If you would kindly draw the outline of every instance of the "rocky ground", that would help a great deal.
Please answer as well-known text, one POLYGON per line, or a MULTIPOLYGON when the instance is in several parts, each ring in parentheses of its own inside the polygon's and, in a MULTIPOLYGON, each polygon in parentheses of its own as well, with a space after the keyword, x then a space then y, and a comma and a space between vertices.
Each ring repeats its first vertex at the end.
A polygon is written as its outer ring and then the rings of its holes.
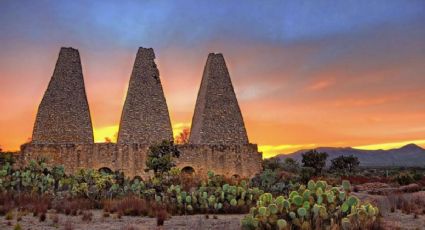
MULTIPOLYGON (((207 219, 205 215, 179 216, 174 216, 170 219, 166 220, 163 227, 156 227, 156 218, 124 216, 118 219, 116 213, 104 218, 102 210, 93 210, 89 212, 93 214, 90 221, 84 221, 82 215, 76 216, 68 216, 51 212, 48 213, 44 222, 40 222, 38 217, 33 217, 32 214, 27 214, 21 217, 19 223, 22 229, 46 230, 53 229, 75 229, 105 230, 160 229, 188 229, 192 230, 203 229, 240 229, 240 221, 244 215, 209 215, 207 219)), ((412 210, 408 212, 397 209, 391 209, 393 202, 391 197, 380 195, 372 195, 365 193, 355 193, 361 200, 368 200, 378 205, 380 208, 382 216, 381 221, 381 226, 385 229, 425 229, 425 208, 421 210, 412 210)), ((17 213, 14 213, 13 220, 6 220, 5 216, 0 219, 0 229, 14 229, 17 223, 17 213)), ((400 195, 406 199, 414 202, 425 201, 425 191, 400 195)))

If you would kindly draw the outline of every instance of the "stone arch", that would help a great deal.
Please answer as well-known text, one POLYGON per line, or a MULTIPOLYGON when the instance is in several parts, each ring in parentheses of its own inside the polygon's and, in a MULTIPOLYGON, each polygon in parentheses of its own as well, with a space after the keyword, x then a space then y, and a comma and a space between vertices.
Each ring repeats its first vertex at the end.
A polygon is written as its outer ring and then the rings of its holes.
POLYGON ((190 175, 193 175, 195 172, 194 168, 190 166, 186 166, 182 168, 181 171, 182 173, 190 175))
POLYGON ((108 174, 113 174, 113 170, 109 169, 111 168, 105 167, 100 167, 98 171, 102 173, 102 172, 108 174))
POLYGON ((238 180, 242 178, 241 177, 239 174, 233 174, 231 178, 234 179, 238 180))
POLYGON ((137 175, 133 177, 133 181, 137 179, 137 180, 142 181, 143 181, 143 178, 140 176, 137 175))

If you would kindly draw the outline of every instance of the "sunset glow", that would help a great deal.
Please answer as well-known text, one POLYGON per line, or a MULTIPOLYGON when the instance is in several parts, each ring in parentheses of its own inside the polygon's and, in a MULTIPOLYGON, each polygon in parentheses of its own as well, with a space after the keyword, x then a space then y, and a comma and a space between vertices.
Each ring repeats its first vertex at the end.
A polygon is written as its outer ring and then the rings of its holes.
POLYGON ((390 143, 376 144, 363 146, 359 146, 353 147, 357 149, 371 150, 375 150, 379 149, 386 150, 390 149, 399 148, 406 145, 413 143, 416 143, 414 144, 425 146, 425 140, 414 140, 410 141, 398 142, 390 143))
MULTIPOLYGON (((106 139, 110 139, 112 143, 116 143, 117 139, 117 134, 119 129, 119 125, 114 125, 112 126, 108 126, 100 128, 94 128, 93 132, 94 136, 94 139, 96 143, 100 143, 105 142, 106 139)), ((190 123, 174 123, 173 125, 172 123, 173 131, 173 136, 175 136, 179 134, 186 128, 190 128, 190 123)))
POLYGON ((124 100, 138 46, 153 47, 172 122, 174 136, 190 126, 207 53, 220 52, 224 54, 243 115, 250 142, 258 144, 265 157, 323 146, 352 147, 363 149, 384 149, 400 147, 409 143, 415 143, 425 147, 425 1, 389 1, 380 0, 381 4, 372 4, 368 1, 327 3, 320 1, 307 5, 299 1, 254 2, 247 4, 235 1, 224 4, 214 1, 197 5, 191 2, 166 4, 154 1, 145 3, 131 1, 120 4, 108 1, 100 5, 86 1, 53 1, 48 4, 44 1, 34 1, 29 4, 19 4, 15 1, 5 1, 0 10, 0 146, 6 150, 16 150, 31 137, 37 108, 52 75, 60 47, 72 46, 80 52, 87 95, 94 128, 95 142, 104 142, 106 137, 115 142, 124 100))
POLYGON ((101 128, 95 128, 93 131, 94 139, 96 143, 100 143, 105 142, 106 139, 112 140, 110 141, 114 143, 117 141, 117 135, 119 128, 118 124, 113 126, 109 126, 101 128))

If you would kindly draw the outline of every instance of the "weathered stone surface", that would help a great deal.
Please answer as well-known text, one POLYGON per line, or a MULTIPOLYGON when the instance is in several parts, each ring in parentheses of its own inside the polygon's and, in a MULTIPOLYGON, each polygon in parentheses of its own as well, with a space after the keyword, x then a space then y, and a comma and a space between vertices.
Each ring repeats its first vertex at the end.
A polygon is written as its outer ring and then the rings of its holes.
POLYGON ((159 76, 159 72, 154 61, 155 57, 153 49, 139 48, 134 65, 122 114, 118 136, 118 143, 154 144, 166 140, 172 140, 173 136, 169 114, 159 76))
MULTIPOLYGON (((46 158, 48 165, 64 165, 67 173, 75 172, 82 168, 89 168, 98 169, 106 167, 114 171, 117 170, 124 172, 126 176, 147 178, 150 175, 144 171, 149 146, 137 144, 94 143, 96 144, 25 144, 21 146, 21 154, 18 160, 19 164, 26 164, 32 159, 37 159, 46 158)), ((229 177, 237 175, 244 178, 249 178, 261 171, 261 154, 258 153, 257 146, 253 144, 232 146, 218 145, 214 146, 210 145, 178 145, 181 155, 176 160, 176 166, 182 169, 186 167, 190 167, 194 169, 195 173, 200 176, 206 176, 208 171, 213 171, 218 174, 224 175, 229 177)))
POLYGON ((182 169, 186 167, 192 167, 197 175, 202 176, 206 176, 208 171, 212 171, 217 174, 224 175, 228 177, 237 176, 244 178, 249 178, 260 172, 262 169, 262 154, 258 153, 257 145, 253 144, 241 145, 198 145, 189 144, 185 145, 180 145, 179 149, 182 153, 180 157, 175 161, 178 168, 182 169))
MULTIPOLYGON (((22 166, 28 164, 30 160, 44 158, 49 165, 64 165, 67 173, 71 173, 83 168, 89 168, 96 169, 107 168, 124 172, 127 177, 140 176, 146 179, 150 175, 144 171, 148 152, 148 147, 165 139, 172 140, 172 131, 168 111, 159 77, 159 73, 154 61, 155 57, 152 49, 140 48, 136 58, 122 115, 117 143, 93 143, 93 137, 91 121, 85 91, 79 55, 77 50, 70 48, 63 48, 60 53, 54 74, 44 97, 40 105, 36 120, 32 142, 21 146, 21 151, 17 159, 17 165, 22 166)), ((249 144, 241 114, 225 63, 222 54, 210 54, 205 69, 194 116, 191 140, 192 144, 178 145, 181 155, 176 161, 176 166, 182 169, 190 167, 198 176, 206 176, 209 170, 230 177, 236 175, 243 177, 251 177, 262 170, 261 161, 262 155, 258 152, 257 145, 249 144)))
POLYGON ((85 89, 80 58, 78 50, 71 48, 61 48, 54 72, 43 98, 39 106, 34 127, 32 139, 32 143, 93 143, 93 135, 92 124, 85 89))
POLYGON ((201 84, 193 116, 189 142, 192 144, 231 145, 244 145, 249 143, 244 123, 225 61, 222 54, 218 54, 210 53, 207 60, 204 70, 201 84))

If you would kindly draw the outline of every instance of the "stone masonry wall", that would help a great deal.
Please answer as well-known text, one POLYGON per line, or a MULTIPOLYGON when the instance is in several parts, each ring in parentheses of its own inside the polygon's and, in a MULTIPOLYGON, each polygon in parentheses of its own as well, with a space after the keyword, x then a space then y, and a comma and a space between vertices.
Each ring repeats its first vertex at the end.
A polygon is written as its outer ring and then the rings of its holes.
MULTIPOLYGON (((117 143, 93 143, 93 130, 85 90, 79 54, 77 50, 70 48, 62 48, 51 80, 39 108, 34 127, 32 142, 21 146, 21 153, 18 157, 18 165, 24 166, 32 159, 46 158, 49 165, 64 165, 67 173, 86 168, 98 169, 105 168, 122 171, 129 177, 140 176, 145 178, 149 176, 144 170, 149 146, 165 140, 173 140, 170 118, 157 68, 154 61, 155 57, 153 49, 139 48, 134 65, 121 118, 117 143)), ((200 176, 205 176, 209 170, 228 176, 252 177, 261 170, 262 155, 258 152, 256 144, 249 144, 242 116, 231 81, 223 56, 219 54, 209 54, 205 68, 196 104, 189 144, 179 146, 182 155, 176 161, 177 167, 182 168, 190 167, 200 176)))
POLYGON ((80 58, 78 50, 71 48, 61 48, 54 72, 43 98, 39 106, 33 131, 32 140, 33 143, 93 143, 93 135, 92 124, 85 89, 80 58))
POLYGON ((90 168, 99 170, 98 169, 105 167, 110 169, 123 171, 127 176, 143 175, 145 174, 144 170, 145 166, 147 147, 135 144, 129 145, 118 145, 114 143, 98 143, 94 144, 65 144, 61 145, 49 144, 26 144, 21 146, 21 154, 19 162, 21 166, 26 164, 32 159, 37 159, 46 158, 49 165, 64 165, 67 173, 71 173, 81 169, 90 168))
POLYGON ((258 153, 257 145, 253 144, 243 145, 193 145, 190 144, 178 146, 182 153, 180 157, 175 161, 178 168, 192 167, 194 169, 195 173, 201 176, 205 176, 209 170, 213 171, 217 174, 220 174, 229 177, 237 175, 243 178, 249 178, 260 172, 262 169, 262 154, 258 153))
POLYGON ((229 145, 245 145, 249 143, 243 119, 224 58, 222 54, 218 54, 210 53, 205 66, 201 84, 198 94, 194 113, 192 121, 192 125, 189 142, 192 144, 229 145))
MULTIPOLYGON (((146 145, 130 144, 98 143, 100 144, 26 144, 21 146, 21 153, 18 162, 21 166, 27 164, 32 159, 46 158, 49 165, 64 165, 67 173, 71 173, 83 168, 99 169, 105 167, 114 171, 119 170, 125 173, 125 175, 130 177, 139 176, 146 178, 150 175, 144 171, 148 148, 146 145)), ((178 168, 192 167, 197 175, 201 176, 205 176, 209 170, 229 177, 237 175, 243 178, 249 178, 261 171, 261 155, 257 150, 257 146, 251 144, 242 146, 228 146, 218 145, 214 146, 206 145, 180 145, 179 149, 181 153, 180 157, 176 159, 176 164, 178 168)))
POLYGON ((153 49, 139 48, 134 65, 124 106, 121 119, 117 142, 130 144, 134 143, 151 145, 165 140, 172 140, 173 137, 171 124, 168 110, 161 83, 159 76, 159 72, 154 61, 155 57, 153 49))

